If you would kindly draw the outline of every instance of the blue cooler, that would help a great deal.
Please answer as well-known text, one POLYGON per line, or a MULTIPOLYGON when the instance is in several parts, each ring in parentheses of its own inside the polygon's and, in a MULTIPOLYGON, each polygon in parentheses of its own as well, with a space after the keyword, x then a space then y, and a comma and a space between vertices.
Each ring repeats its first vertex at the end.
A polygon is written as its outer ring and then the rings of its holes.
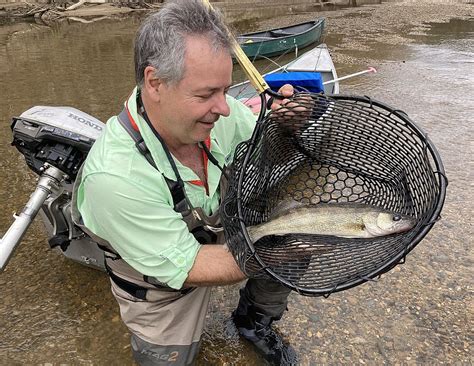
POLYGON ((275 91, 278 91, 280 87, 286 84, 291 84, 295 89, 299 88, 310 92, 319 93, 324 92, 323 81, 320 73, 314 72, 289 72, 285 73, 274 73, 264 76, 265 80, 271 89, 275 91))

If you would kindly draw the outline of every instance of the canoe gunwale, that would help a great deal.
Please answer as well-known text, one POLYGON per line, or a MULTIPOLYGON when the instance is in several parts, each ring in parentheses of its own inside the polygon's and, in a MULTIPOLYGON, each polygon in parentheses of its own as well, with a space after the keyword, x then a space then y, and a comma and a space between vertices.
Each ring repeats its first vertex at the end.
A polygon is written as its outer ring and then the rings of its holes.
MULTIPOLYGON (((245 41, 240 43, 241 48, 251 61, 262 58, 266 58, 278 56, 289 52, 293 50, 307 47, 312 44, 319 44, 325 28, 325 17, 320 17, 314 20, 293 25, 289 27, 278 28, 264 31, 246 34, 246 36, 254 35, 254 38, 249 38, 245 41), (293 29, 299 30, 292 35, 270 38, 260 37, 269 33, 271 31, 287 31, 293 29), (302 27, 306 27, 305 31, 302 27)), ((234 56, 234 62, 238 61, 234 56)))
POLYGON ((275 29, 271 29, 269 30, 243 34, 235 37, 240 44, 244 44, 246 40, 247 41, 256 38, 266 38, 261 41, 262 42, 278 40, 283 40, 303 35, 317 28, 321 27, 325 20, 324 18, 318 18, 312 21, 301 23, 286 27, 282 27, 275 29), (306 25, 310 26, 305 30, 293 33, 286 35, 282 34, 269 37, 265 35, 270 33, 270 34, 276 30, 282 30, 300 27, 306 25), (244 43, 241 42, 242 39, 244 43))

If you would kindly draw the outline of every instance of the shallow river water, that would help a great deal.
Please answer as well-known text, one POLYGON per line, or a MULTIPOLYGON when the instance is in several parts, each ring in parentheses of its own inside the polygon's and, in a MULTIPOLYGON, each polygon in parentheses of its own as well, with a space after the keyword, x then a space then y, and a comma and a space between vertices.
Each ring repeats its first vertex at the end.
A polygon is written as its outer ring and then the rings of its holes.
MULTIPOLYGON (((397 267, 379 280, 325 298, 306 298, 292 293, 288 311, 278 326, 279 331, 291 342, 299 353, 303 365, 338 364, 472 364, 473 322, 472 282, 473 278, 472 229, 474 113, 474 22, 472 5, 421 5, 416 2, 407 1, 403 4, 390 2, 380 5, 323 12, 328 19, 325 40, 331 50, 340 76, 374 66, 379 70, 377 74, 348 80, 341 85, 342 92, 367 95, 404 110, 430 137, 441 154, 450 183, 442 219, 408 257, 405 264, 397 267)), ((33 105, 70 105, 104 120, 120 111, 121 105, 133 86, 131 42, 139 20, 129 19, 123 21, 65 25, 49 28, 31 24, 11 26, 14 34, 0 33, 0 205, 0 233, 4 233, 12 221, 12 213, 21 209, 35 185, 35 175, 28 170, 23 159, 11 145, 10 119, 33 105)), ((121 324, 117 306, 110 292, 108 280, 104 274, 71 262, 56 252, 48 250, 46 235, 40 223, 35 221, 4 273, 0 273, 0 365, 43 364, 132 365, 128 330, 121 324)), ((260 361, 251 348, 236 337, 228 334, 225 324, 237 301, 237 287, 217 289, 212 299, 198 365, 260 365, 260 361)), ((289 23, 319 15, 309 13, 254 23, 252 27, 263 28, 270 23, 289 23)), ((242 78, 236 70, 235 81, 242 78)), ((258 63, 262 70, 267 64, 258 63)))

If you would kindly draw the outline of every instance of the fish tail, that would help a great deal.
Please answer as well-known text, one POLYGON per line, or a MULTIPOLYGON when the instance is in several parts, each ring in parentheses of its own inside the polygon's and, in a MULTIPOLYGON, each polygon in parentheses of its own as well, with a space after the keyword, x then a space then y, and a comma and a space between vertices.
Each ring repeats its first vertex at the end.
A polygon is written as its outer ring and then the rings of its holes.
POLYGON ((260 227, 260 225, 256 225, 256 226, 249 227, 248 226, 247 231, 252 242, 253 243, 254 243, 264 236, 261 232, 260 227))

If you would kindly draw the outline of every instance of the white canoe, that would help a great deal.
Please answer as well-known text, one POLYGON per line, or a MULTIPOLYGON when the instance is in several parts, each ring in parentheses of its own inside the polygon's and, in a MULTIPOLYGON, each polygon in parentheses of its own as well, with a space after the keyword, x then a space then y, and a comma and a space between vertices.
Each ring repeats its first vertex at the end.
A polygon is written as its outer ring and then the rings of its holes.
MULTIPOLYGON (((300 56, 287 64, 268 73, 268 74, 278 72, 293 72, 297 71, 310 72, 319 72, 322 77, 325 94, 339 94, 339 84, 337 81, 331 83, 330 81, 337 79, 337 74, 331 57, 327 47, 325 44, 321 44, 300 56)), ((231 86, 228 94, 240 100, 251 107, 260 103, 260 99, 254 87, 247 81, 231 86)))

